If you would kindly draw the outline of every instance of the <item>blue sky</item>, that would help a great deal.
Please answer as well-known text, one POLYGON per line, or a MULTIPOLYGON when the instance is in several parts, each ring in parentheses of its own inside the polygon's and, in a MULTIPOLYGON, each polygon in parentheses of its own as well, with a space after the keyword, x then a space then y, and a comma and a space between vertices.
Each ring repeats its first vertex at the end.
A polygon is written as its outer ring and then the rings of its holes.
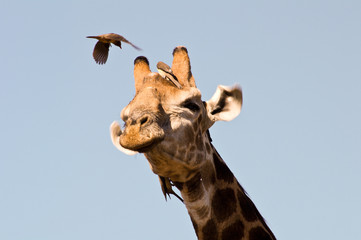
POLYGON ((361 60, 360 1, 209 1, 205 2, 187 1, 4 1, 0 1, 0 26, 3 34, 0 40, 0 111, 0 239, 12 240, 145 239, 197 239, 185 208, 177 199, 164 200, 158 181, 142 155, 128 156, 116 150, 110 140, 109 127, 113 120, 120 120, 120 111, 134 97, 133 60, 141 54, 149 59, 153 72, 158 61, 171 62, 173 48, 181 44, 188 48, 193 74, 205 101, 211 97, 219 84, 230 85, 238 84, 243 88, 244 102, 241 114, 234 121, 216 123, 211 130, 214 145, 265 218, 278 239, 308 240, 317 239, 361 239, 361 60), (84 36, 118 32, 144 50, 140 52, 125 44, 122 50, 112 46, 107 64, 102 66, 95 64, 92 53, 95 41, 84 36))

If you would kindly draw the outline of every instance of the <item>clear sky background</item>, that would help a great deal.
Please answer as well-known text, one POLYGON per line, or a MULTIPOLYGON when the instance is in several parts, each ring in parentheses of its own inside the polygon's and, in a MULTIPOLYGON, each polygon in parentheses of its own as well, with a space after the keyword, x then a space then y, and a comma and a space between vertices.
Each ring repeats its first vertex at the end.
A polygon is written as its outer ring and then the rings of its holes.
POLYGON ((128 156, 120 152, 112 145, 109 134, 109 127, 113 120, 120 120, 120 111, 134 97, 133 62, 138 55, 147 56, 154 72, 158 60, 171 64, 173 47, 185 45, 190 55, 193 73, 204 100, 211 98, 218 84, 229 85, 240 84, 244 94, 244 105, 241 113, 233 122, 217 122, 211 130, 214 145, 265 218, 278 239, 306 240, 361 239, 361 1, 332 1, 321 0, 299 1, 176 1, 26 1, 0 0, 0 7, 0 224, 0 239, 9 240, 192 239, 196 237, 185 207, 175 198, 165 201, 156 176, 151 171, 143 155, 128 156), (96 65, 91 55, 96 41, 85 36, 117 32, 143 49, 140 53, 125 43, 122 50, 112 46, 107 65, 96 65))

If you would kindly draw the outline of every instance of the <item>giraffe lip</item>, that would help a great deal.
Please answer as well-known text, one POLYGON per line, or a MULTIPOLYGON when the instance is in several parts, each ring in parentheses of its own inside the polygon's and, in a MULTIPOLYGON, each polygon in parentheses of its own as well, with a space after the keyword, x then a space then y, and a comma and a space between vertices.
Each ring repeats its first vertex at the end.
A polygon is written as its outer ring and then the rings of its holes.
POLYGON ((138 147, 137 147, 136 151, 140 152, 141 153, 147 152, 153 148, 160 142, 164 139, 162 138, 158 138, 160 139, 154 139, 154 141, 148 143, 140 146, 138 147))
POLYGON ((136 150, 140 153, 144 153, 150 150, 154 147, 154 146, 153 142, 152 144, 142 147, 136 150))
POLYGON ((130 150, 135 151, 142 153, 146 152, 152 149, 153 148, 164 139, 164 135, 160 135, 162 136, 158 136, 143 142, 144 143, 138 144, 140 143, 135 143, 132 141, 123 141, 127 139, 122 139, 122 135, 120 138, 120 143, 122 146, 123 147, 130 150))
POLYGON ((153 124, 142 124, 145 126, 141 126, 141 124, 128 124, 119 138, 121 146, 127 149, 140 152, 144 152, 148 151, 164 139, 165 136, 164 131, 158 124, 153 122, 153 124))

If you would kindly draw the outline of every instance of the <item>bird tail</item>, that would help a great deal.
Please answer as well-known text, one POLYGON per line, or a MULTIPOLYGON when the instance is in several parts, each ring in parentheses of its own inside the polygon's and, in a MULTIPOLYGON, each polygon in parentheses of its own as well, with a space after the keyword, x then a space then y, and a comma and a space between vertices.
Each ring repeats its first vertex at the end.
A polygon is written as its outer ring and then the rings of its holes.
POLYGON ((136 50, 141 51, 142 49, 138 47, 131 43, 129 44, 134 47, 136 50))
POLYGON ((90 38, 99 39, 99 36, 88 36, 85 38, 90 38))

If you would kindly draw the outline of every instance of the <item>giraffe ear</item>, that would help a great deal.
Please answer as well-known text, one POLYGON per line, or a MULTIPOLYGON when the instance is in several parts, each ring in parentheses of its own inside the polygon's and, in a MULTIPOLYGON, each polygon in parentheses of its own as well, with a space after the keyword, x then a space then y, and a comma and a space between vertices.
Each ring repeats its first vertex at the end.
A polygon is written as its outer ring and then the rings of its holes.
POLYGON ((206 102, 206 106, 209 117, 211 121, 210 126, 215 122, 220 120, 225 121, 229 121, 234 119, 240 113, 242 105, 242 91, 238 86, 230 87, 219 85, 215 93, 210 100, 206 102))
POLYGON ((111 125, 110 128, 110 133, 113 144, 117 149, 128 155, 134 155, 139 152, 130 150, 125 148, 120 145, 120 141, 119 140, 120 136, 122 133, 121 129, 119 125, 115 120, 111 125))

